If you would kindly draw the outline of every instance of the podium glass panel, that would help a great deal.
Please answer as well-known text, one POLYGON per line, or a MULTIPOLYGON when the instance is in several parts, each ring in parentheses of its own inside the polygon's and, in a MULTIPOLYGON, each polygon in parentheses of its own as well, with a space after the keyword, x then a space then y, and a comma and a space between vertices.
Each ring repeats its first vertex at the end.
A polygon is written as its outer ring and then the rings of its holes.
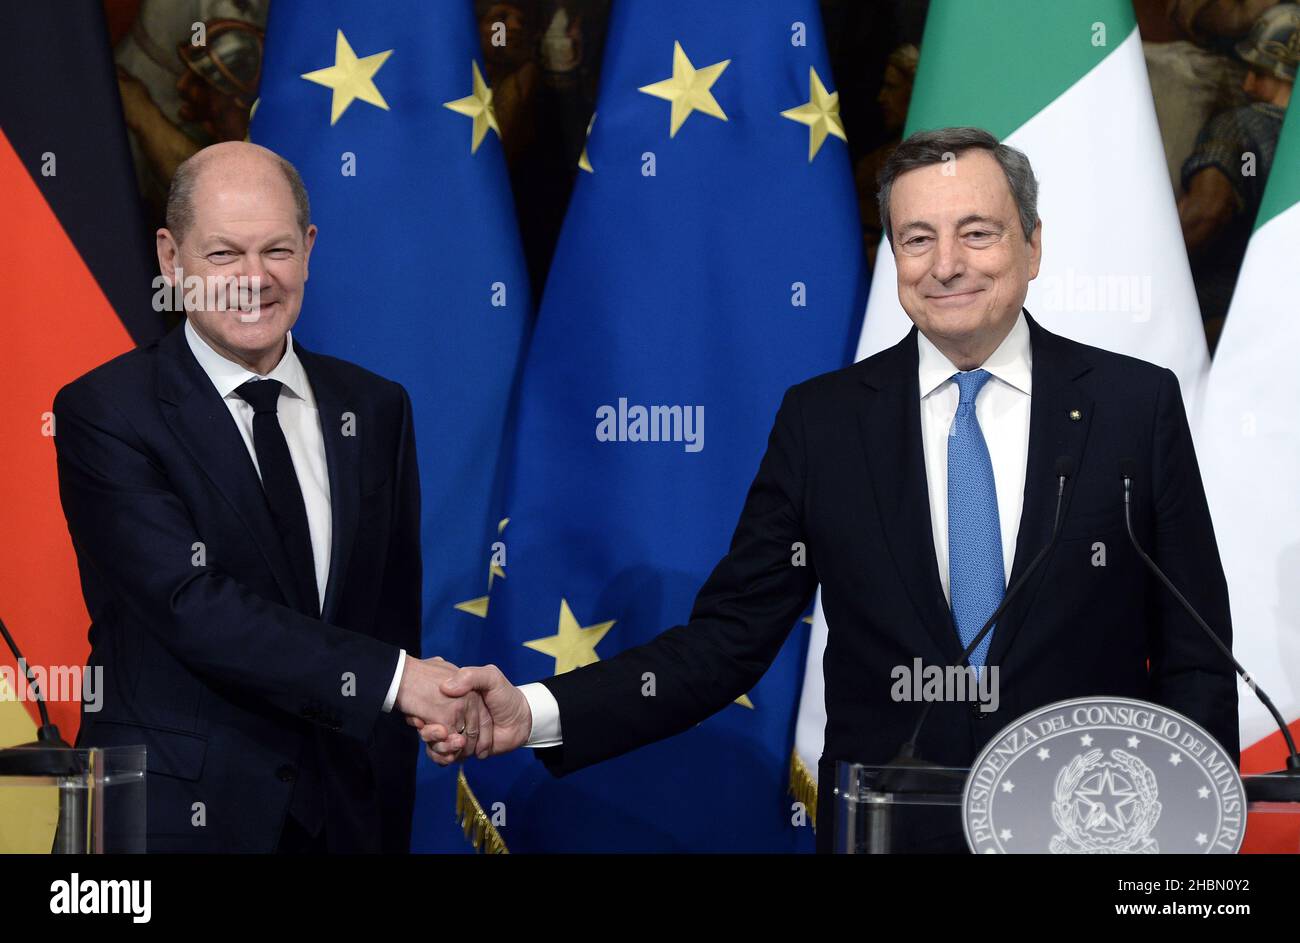
POLYGON ((834 814, 832 848, 835 853, 859 854, 930 853, 966 853, 967 849, 960 818, 963 789, 969 769, 929 765, 889 766, 837 762, 833 806, 834 814))
POLYGON ((70 749, 37 744, 0 750, 0 853, 57 854, 141 853, 145 851, 145 747, 70 749))
MULTIPOLYGON (((855 854, 934 853, 969 853, 961 821, 962 797, 969 769, 923 764, 905 765, 877 765, 837 762, 833 796, 832 849, 834 853, 855 854)), ((1247 842, 1252 826, 1274 830, 1285 837, 1285 847, 1270 847, 1270 851, 1300 855, 1300 804, 1251 800, 1248 804, 1247 842), (1291 821, 1281 828, 1275 816, 1289 816, 1291 821)), ((1247 796, 1265 794, 1260 787, 1268 786, 1269 775, 1243 775, 1247 796)))

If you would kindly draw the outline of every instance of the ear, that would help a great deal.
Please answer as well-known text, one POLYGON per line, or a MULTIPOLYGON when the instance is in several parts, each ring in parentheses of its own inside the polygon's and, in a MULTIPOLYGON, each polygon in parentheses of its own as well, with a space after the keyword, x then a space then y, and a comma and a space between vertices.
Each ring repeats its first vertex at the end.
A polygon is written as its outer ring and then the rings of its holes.
POLYGON ((176 272, 179 262, 179 246, 178 242, 170 231, 164 227, 156 231, 156 253, 160 271, 170 284, 176 285, 176 272))
POLYGON ((311 253, 316 237, 318 230, 316 226, 312 223, 308 228, 304 236, 304 281, 306 281, 309 275, 309 262, 311 253))
POLYGON ((1038 276, 1041 259, 1041 245, 1042 223, 1041 218, 1036 224, 1030 239, 1030 246, 1029 269, 1028 279, 1033 280, 1038 276))

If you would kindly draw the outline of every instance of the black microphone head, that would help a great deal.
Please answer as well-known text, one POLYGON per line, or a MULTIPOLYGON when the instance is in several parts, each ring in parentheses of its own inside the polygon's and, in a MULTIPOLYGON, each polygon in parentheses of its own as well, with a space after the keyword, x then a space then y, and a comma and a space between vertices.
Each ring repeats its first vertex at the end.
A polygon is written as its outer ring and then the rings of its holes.
POLYGON ((1074 461, 1071 455, 1060 455, 1055 462, 1055 474, 1057 478, 1070 478, 1074 470, 1074 461))
POLYGON ((1120 463, 1120 472, 1122 480, 1132 480, 1136 478, 1136 462, 1131 458, 1123 458, 1120 463))

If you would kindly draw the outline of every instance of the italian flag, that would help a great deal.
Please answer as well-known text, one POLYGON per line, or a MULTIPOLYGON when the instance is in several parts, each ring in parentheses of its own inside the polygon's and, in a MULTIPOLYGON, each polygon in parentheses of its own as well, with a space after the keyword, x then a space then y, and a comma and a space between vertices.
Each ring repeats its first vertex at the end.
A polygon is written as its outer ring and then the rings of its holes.
MULTIPOLYGON (((1300 403, 1295 366, 1300 334, 1300 114, 1293 98, 1279 141, 1278 148, 1207 383, 1205 399, 1197 427, 1198 452, 1229 586, 1234 632, 1234 654, 1272 699, 1296 737, 1300 737, 1300 477, 1300 427, 1295 406, 1300 403)), ((1257 699, 1241 686, 1240 706, 1243 773, 1282 769, 1286 755, 1281 733, 1257 699)), ((1249 818, 1246 850, 1296 853, 1300 848, 1300 827, 1284 821, 1295 816, 1257 814, 1249 818)))
MULTIPOLYGON (((1189 412, 1194 414, 1208 362, 1207 348, 1169 178, 1131 0, 1004 0, 996 4, 932 0, 905 133, 951 126, 979 126, 1028 155, 1038 178, 1043 254, 1039 277, 1030 284, 1026 307, 1047 329, 1085 343, 1132 355, 1170 368, 1177 374, 1189 412)), ((815 798, 817 761, 822 751, 825 719, 822 665, 826 627, 819 600, 815 612, 792 760, 792 789, 805 802, 815 798)), ((889 245, 880 246, 857 356, 859 360, 897 343, 912 326, 897 299, 895 262, 889 245)))

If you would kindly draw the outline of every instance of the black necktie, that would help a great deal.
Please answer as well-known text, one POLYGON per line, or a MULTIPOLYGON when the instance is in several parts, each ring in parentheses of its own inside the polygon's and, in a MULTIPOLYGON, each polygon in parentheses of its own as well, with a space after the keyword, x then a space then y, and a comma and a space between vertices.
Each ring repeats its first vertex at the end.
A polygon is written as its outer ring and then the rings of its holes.
POLYGON ((254 408, 253 439, 264 492, 291 567, 301 601, 300 610, 314 617, 320 616, 320 606, 310 534, 304 499, 285 436, 278 421, 277 406, 282 384, 279 380, 248 380, 234 391, 254 408))

